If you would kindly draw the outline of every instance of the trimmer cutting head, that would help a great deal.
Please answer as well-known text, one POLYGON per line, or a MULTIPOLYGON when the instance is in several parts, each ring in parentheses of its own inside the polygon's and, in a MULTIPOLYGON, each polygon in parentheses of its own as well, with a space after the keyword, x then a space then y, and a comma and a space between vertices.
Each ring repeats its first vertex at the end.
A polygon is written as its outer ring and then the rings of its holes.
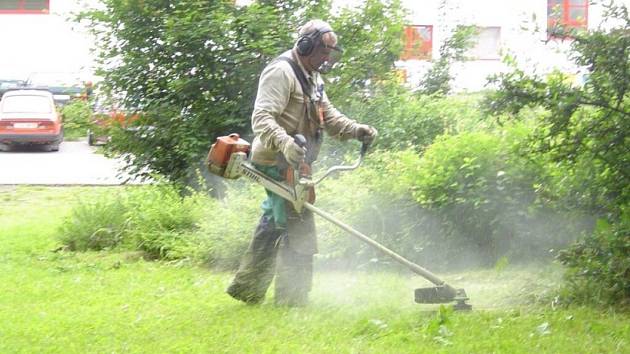
POLYGON ((454 307, 455 310, 462 310, 467 311, 472 310, 472 305, 465 303, 469 299, 464 289, 455 289, 444 286, 435 286, 437 287, 421 288, 415 289, 415 303, 432 304, 438 304, 455 302, 454 307))

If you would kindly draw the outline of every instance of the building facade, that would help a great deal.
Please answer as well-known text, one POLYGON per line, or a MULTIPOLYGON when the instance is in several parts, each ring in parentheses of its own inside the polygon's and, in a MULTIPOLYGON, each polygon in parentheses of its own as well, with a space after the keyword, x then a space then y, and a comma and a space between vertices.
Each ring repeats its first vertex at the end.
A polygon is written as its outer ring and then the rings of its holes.
MULTIPOLYGON (((431 61, 439 58, 439 48, 457 25, 477 26, 475 45, 468 53, 469 60, 455 64, 452 69, 455 77, 453 86, 456 91, 477 91, 485 88, 488 75, 508 70, 501 58, 508 53, 515 57, 518 63, 529 70, 544 73, 557 69, 574 76, 579 80, 580 68, 575 67, 566 55, 571 39, 549 38, 547 31, 549 25, 558 23, 577 28, 595 28, 602 22, 603 6, 598 4, 590 4, 587 0, 402 0, 403 5, 409 10, 405 32, 405 47, 397 64, 411 87, 418 86, 422 76, 431 65, 431 61)), ((71 20, 72 14, 88 6, 96 4, 98 0, 0 0, 0 28, 2 48, 0 58, 0 79, 13 78, 23 79, 36 72, 65 72, 80 73, 83 79, 93 74, 93 58, 90 52, 92 40, 80 26, 71 20)), ((335 0, 335 7, 355 6, 363 0, 335 0)), ((236 4, 247 4, 253 0, 237 0, 236 4)), ((615 0, 629 6, 630 0, 615 0)))
POLYGON ((2 48, 0 58, 0 79, 14 79, 25 80, 34 74, 70 74, 78 77, 82 80, 89 80, 92 73, 91 39, 84 30, 71 19, 74 13, 81 9, 85 4, 93 1, 63 0, 0 0, 0 41, 2 48))
MULTIPOLYGON (((474 0, 425 0, 421 1, 403 0, 403 5, 410 10, 404 36, 405 48, 397 65, 404 74, 410 86, 418 86, 422 76, 431 65, 431 60, 439 59, 439 48, 457 25, 475 26, 477 30, 474 47, 468 51, 466 61, 455 63, 452 68, 454 77, 453 87, 455 91, 477 91, 486 88, 487 76, 508 70, 502 59, 507 53, 515 58, 519 66, 531 72, 546 73, 556 69, 573 76, 578 82, 583 72, 569 60, 567 53, 571 42, 571 38, 555 38, 547 32, 555 23, 578 29, 596 28, 602 23, 604 7, 600 4, 589 4, 589 0, 474 0)), ((627 4, 629 0, 616 0, 627 4)))

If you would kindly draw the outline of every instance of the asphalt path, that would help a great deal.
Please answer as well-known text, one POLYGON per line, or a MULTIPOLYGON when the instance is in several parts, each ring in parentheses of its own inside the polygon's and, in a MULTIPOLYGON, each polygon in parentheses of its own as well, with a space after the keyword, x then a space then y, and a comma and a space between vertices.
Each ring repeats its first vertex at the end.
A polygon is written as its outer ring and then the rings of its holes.
POLYGON ((88 145, 86 141, 75 141, 71 142, 62 142, 58 152, 47 152, 36 146, 14 147, 9 152, 0 152, 0 185, 109 185, 136 184, 141 182, 130 179, 129 175, 122 173, 121 168, 125 165, 121 160, 108 158, 96 152, 96 148, 88 145))

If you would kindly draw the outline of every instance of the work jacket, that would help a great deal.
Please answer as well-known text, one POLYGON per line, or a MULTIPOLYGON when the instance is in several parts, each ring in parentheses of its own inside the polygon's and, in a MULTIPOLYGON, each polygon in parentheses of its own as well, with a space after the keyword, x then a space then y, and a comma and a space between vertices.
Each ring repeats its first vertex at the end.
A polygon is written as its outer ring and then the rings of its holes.
POLYGON ((357 122, 348 118, 333 107, 323 89, 323 80, 318 72, 309 72, 305 70, 294 51, 290 50, 280 55, 292 59, 303 72, 310 87, 310 97, 304 94, 301 85, 290 64, 283 60, 274 60, 264 69, 259 80, 258 91, 252 116, 252 126, 255 136, 252 146, 252 162, 263 165, 272 165, 276 164, 279 152, 288 139, 292 139, 292 135, 300 133, 305 136, 309 144, 307 148, 307 157, 312 161, 316 160, 321 138, 316 135, 323 130, 331 137, 341 140, 357 137, 357 122), (320 120, 319 106, 324 113, 320 120))

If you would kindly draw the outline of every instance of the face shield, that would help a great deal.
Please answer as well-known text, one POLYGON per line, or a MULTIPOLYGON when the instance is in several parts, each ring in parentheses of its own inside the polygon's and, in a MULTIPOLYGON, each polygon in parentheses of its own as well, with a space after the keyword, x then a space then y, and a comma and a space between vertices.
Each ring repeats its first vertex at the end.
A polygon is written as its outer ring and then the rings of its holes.
POLYGON ((318 49, 328 52, 326 56, 327 58, 320 65, 317 69, 318 72, 322 74, 326 74, 330 72, 334 67, 341 59, 343 53, 343 49, 338 46, 333 46, 323 45, 318 49))

